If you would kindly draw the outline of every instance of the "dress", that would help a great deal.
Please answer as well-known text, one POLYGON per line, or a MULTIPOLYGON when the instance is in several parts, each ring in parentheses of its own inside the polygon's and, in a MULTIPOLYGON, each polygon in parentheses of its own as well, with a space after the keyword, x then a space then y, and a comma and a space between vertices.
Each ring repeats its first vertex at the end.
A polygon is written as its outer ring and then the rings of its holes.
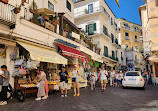
MULTIPOLYGON (((46 74, 43 72, 42 72, 44 75, 40 82, 39 83, 38 94, 37 95, 38 97, 45 96, 45 86, 46 74)), ((39 79, 41 75, 38 75, 39 79)))

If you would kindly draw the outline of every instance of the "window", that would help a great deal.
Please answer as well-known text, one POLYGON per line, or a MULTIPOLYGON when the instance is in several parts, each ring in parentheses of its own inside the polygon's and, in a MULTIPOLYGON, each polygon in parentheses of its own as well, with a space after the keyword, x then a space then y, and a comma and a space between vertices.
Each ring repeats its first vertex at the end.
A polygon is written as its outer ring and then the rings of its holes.
POLYGON ((125 27, 125 28, 130 29, 130 25, 129 27, 128 23, 123 22, 123 23, 125 27))
POLYGON ((95 30, 96 32, 96 23, 92 24, 86 25, 86 31, 88 34, 89 35, 93 35, 94 33, 95 30))
POLYGON ((70 12, 71 12, 71 5, 69 1, 67 0, 67 7, 70 12))
POLYGON ((116 52, 116 58, 117 56, 117 50, 116 52))
POLYGON ((104 56, 108 57, 108 47, 104 46, 104 56))
POLYGON ((48 9, 54 12, 54 6, 49 0, 48 3, 48 9))
POLYGON ((106 35, 108 35, 108 30, 103 24, 103 33, 106 35))
POLYGON ((88 7, 88 13, 93 13, 93 4, 89 4, 88 7))
POLYGON ((135 35, 135 40, 137 40, 137 35, 135 35))
POLYGON ((125 48, 128 48, 128 44, 127 45, 126 43, 125 48))
POLYGON ((129 33, 127 32, 125 32, 125 37, 129 37, 129 33))
POLYGON ((112 58, 115 59, 115 53, 116 52, 112 51, 112 58))
POLYGON ((111 17, 111 25, 113 25, 113 19, 111 17))
POLYGON ((111 32, 111 35, 112 43, 114 43, 114 36, 111 32))
POLYGON ((126 76, 139 76, 139 73, 137 72, 130 72, 126 73, 126 76))

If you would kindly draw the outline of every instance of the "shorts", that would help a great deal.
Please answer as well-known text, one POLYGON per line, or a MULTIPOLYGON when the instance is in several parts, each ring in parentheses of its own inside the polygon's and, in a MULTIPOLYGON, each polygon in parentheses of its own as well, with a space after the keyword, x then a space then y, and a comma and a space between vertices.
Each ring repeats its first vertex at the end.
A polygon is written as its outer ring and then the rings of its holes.
POLYGON ((105 84, 108 83, 107 79, 103 79, 105 80, 101 80, 101 83, 105 84))
POLYGON ((116 79, 114 81, 115 83, 119 83, 120 80, 116 79))
POLYGON ((74 77, 72 78, 76 78, 76 82, 80 82, 79 81, 78 77, 74 77))
POLYGON ((65 90, 63 89, 67 89, 67 83, 64 82, 66 81, 62 81, 61 83, 60 81, 60 89, 65 90))

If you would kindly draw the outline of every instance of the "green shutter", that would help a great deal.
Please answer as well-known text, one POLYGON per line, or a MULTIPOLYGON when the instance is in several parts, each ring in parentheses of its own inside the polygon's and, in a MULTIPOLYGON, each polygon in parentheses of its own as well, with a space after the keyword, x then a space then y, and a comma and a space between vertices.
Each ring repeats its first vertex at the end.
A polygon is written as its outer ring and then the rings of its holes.
POLYGON ((108 57, 108 47, 104 46, 104 56, 108 57))
POLYGON ((93 26, 94 29, 92 30, 96 31, 96 23, 94 23, 93 26))
POLYGON ((85 28, 86 32, 88 32, 88 26, 87 24, 85 28))

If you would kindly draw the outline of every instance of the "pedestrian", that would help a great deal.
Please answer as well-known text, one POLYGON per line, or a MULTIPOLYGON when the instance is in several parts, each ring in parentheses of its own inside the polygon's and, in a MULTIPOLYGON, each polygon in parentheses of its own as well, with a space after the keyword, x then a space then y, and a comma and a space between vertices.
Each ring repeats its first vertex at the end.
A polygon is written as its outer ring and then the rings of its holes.
POLYGON ((36 71, 38 75, 37 74, 38 78, 37 83, 38 89, 37 98, 35 100, 47 99, 46 91, 45 84, 46 79, 46 75, 43 70, 44 69, 37 69, 37 71, 36 71))
POLYGON ((122 87, 123 76, 124 77, 122 72, 121 70, 119 76, 120 74, 120 83, 122 87))
POLYGON ((92 92, 95 88, 96 78, 96 72, 95 74, 94 69, 92 69, 92 71, 90 73, 90 78, 91 88, 92 92))
POLYGON ((148 77, 149 77, 148 81, 148 85, 152 85, 152 76, 150 71, 148 71, 148 77))
POLYGON ((61 96, 62 98, 67 97, 67 88, 68 78, 67 80, 68 76, 69 78, 68 73, 65 69, 65 67, 62 67, 62 69, 60 73, 59 72, 60 80, 60 84, 61 96), (65 91, 65 97, 64 94, 64 89, 65 91))
POLYGON ((49 89, 48 84, 47 78, 45 81, 45 88, 46 94, 46 98, 48 98, 49 89))
POLYGON ((115 71, 112 69, 110 73, 110 87, 113 86, 114 82, 115 71))
POLYGON ((143 75, 144 76, 145 84, 146 86, 147 84, 147 82, 148 74, 146 70, 143 75))
POLYGON ((119 87, 119 76, 118 71, 116 71, 115 76, 115 81, 114 79, 115 85, 115 87, 119 87))
MULTIPOLYGON (((1 99, 1 93, 3 81, 3 77, 1 75, 0 78, 0 101, 1 99)), ((5 73, 1 70, 0 69, 0 74, 4 74, 5 73)))
POLYGON ((75 64, 72 72, 72 80, 74 88, 74 95, 72 96, 80 96, 79 84, 79 80, 80 72, 77 68, 77 64, 76 66, 75 64), (76 92, 76 87, 77 89, 78 95, 76 92))
POLYGON ((2 87, 1 96, 1 100, 0 105, 6 105, 7 103, 7 92, 9 84, 10 78, 10 74, 8 70, 7 71, 7 66, 6 65, 2 65, 1 68, 1 69, 4 73, 5 74, 0 74, 0 75, 2 78, 2 87))
POLYGON ((107 91, 106 90, 106 84, 108 83, 107 78, 108 73, 107 72, 103 66, 102 69, 99 74, 100 74, 101 83, 102 91, 103 92, 107 91))

